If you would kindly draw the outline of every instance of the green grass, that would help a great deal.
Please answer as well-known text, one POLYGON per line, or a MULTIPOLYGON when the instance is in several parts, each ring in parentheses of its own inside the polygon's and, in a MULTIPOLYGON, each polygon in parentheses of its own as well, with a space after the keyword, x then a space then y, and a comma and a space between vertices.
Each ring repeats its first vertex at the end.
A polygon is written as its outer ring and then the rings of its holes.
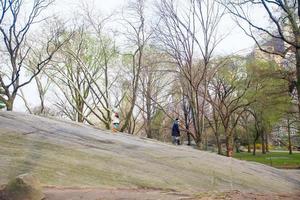
POLYGON ((252 161, 264 164, 278 168, 291 169, 300 169, 300 153, 294 153, 291 155, 287 152, 272 152, 265 154, 260 153, 262 152, 257 152, 255 156, 254 157, 252 153, 247 153, 245 152, 241 153, 235 153, 233 157, 241 160, 252 161))

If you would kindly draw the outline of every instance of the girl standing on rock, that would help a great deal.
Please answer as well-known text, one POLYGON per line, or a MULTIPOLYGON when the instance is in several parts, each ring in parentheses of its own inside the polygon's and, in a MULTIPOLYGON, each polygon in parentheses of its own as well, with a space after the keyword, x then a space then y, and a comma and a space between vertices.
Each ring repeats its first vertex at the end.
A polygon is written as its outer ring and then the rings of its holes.
POLYGON ((112 119, 113 126, 112 131, 114 132, 118 132, 119 131, 119 127, 120 121, 118 113, 117 112, 114 114, 113 121, 112 119))

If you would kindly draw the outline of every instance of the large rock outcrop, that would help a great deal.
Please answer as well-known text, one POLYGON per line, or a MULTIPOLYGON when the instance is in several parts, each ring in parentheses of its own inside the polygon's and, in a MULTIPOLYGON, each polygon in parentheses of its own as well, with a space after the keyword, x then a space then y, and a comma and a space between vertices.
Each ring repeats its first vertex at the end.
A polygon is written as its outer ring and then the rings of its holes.
POLYGON ((72 187, 121 188, 143 188, 161 189, 169 191, 177 191, 195 194, 200 192, 238 190, 243 192, 284 193, 294 193, 299 191, 300 185, 300 171, 285 171, 257 163, 248 162, 226 157, 203 151, 196 150, 184 145, 177 146, 122 133, 113 134, 109 131, 100 130, 82 124, 54 119, 49 119, 23 113, 0 111, 0 184, 5 184, 10 180, 20 174, 27 173, 34 174, 40 181, 43 186, 72 187))

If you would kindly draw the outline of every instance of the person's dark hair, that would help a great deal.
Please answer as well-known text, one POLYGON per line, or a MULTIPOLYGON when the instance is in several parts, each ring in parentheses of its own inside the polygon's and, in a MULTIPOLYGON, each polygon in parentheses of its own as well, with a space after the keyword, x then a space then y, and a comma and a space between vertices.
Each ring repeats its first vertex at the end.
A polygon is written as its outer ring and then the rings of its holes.
POLYGON ((178 119, 180 118, 175 118, 176 121, 180 120, 178 119))

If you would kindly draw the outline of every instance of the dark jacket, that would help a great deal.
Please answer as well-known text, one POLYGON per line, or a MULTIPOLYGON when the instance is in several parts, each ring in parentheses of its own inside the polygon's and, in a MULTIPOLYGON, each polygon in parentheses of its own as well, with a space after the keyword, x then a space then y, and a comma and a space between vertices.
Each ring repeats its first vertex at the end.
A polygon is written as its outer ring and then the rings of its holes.
POLYGON ((172 128, 172 136, 180 136, 180 134, 179 125, 177 121, 175 121, 172 128))

